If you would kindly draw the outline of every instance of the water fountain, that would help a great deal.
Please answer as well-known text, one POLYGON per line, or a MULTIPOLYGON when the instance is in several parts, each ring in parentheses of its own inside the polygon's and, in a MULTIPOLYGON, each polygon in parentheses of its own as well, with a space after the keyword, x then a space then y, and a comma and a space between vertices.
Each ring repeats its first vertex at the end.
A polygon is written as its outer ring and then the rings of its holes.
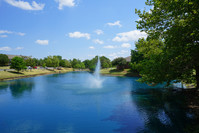
POLYGON ((100 79, 100 72, 101 64, 99 56, 98 55, 98 60, 96 66, 94 74, 94 76, 96 79, 100 79))
POLYGON ((100 76, 100 72, 101 64, 99 56, 98 55, 98 59, 94 74, 93 74, 89 80, 90 82, 90 88, 101 88, 102 86, 103 80, 100 76))

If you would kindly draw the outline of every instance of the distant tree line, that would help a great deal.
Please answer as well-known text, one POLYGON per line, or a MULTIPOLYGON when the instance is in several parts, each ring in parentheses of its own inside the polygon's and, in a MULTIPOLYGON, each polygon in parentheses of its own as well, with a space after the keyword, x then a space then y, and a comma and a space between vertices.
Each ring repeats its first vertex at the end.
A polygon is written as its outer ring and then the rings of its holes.
MULTIPOLYGON (((80 60, 75 58, 71 60, 63 59, 62 56, 56 55, 52 56, 48 56, 42 59, 33 58, 29 57, 19 57, 17 56, 12 59, 10 63, 11 68, 13 68, 19 71, 23 69, 27 69, 25 68, 29 66, 31 67, 40 66, 45 68, 46 67, 54 67, 54 68, 58 67, 62 67, 78 69, 88 69, 92 71, 94 71, 95 68, 98 60, 98 56, 96 56, 93 58, 89 60, 87 59, 83 61, 80 60)), ((101 56, 100 59, 101 64, 101 68, 109 68, 113 66, 115 66, 119 69, 123 70, 125 65, 126 65, 126 61, 124 58, 120 57, 115 59, 111 62, 112 61, 108 58, 104 56, 101 56)), ((3 54, 0 54, 0 64, 1 66, 5 66, 9 64, 9 60, 7 55, 3 54)))

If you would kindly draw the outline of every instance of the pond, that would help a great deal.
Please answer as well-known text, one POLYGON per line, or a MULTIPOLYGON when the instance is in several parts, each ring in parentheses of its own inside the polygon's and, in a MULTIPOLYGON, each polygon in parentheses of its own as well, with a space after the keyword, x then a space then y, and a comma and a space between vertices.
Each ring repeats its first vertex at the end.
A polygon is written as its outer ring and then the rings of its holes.
POLYGON ((26 132, 49 133, 110 133, 114 132, 131 133, 179 133, 188 132, 188 131, 194 122, 194 115, 184 108, 184 101, 183 97, 178 96, 164 89, 158 89, 162 87, 161 85, 154 88, 136 81, 139 78, 127 77, 120 77, 102 76, 103 80, 103 85, 99 88, 95 88, 89 87, 92 81, 88 80, 91 74, 86 72, 70 72, 72 73, 59 74, 55 74, 36 77, 0 82, 0 132, 5 133, 9 132, 20 133, 26 132))

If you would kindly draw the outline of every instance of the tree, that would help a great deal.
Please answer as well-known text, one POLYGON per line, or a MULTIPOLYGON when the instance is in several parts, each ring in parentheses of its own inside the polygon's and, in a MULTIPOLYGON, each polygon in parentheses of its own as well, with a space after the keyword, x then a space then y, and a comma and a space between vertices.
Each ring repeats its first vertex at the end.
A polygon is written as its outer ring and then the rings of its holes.
POLYGON ((130 66, 132 71, 137 72, 139 71, 141 67, 139 63, 144 59, 143 54, 142 55, 139 51, 138 53, 138 50, 131 50, 131 61, 130 66))
MULTIPOLYGON (((136 44, 137 55, 142 55, 142 59, 141 57, 140 60, 134 61, 134 68, 139 71, 139 73, 142 77, 142 78, 138 80, 143 82, 150 83, 160 83, 167 82, 168 86, 171 81, 172 81, 171 74, 168 74, 168 71, 167 71, 169 68, 167 55, 163 52, 164 46, 165 44, 161 41, 163 40, 151 40, 153 39, 147 40, 143 39, 139 39, 139 40, 136 44)), ((176 73, 171 71, 169 72, 172 72, 174 74, 176 73)), ((171 67, 171 64, 170 65, 171 67)))
POLYGON ((10 68, 13 69, 17 70, 18 72, 23 69, 26 69, 26 65, 24 59, 20 57, 16 57, 18 56, 14 57, 11 61, 11 65, 10 68))
POLYGON ((98 56, 96 56, 92 59, 91 59, 89 68, 92 72, 93 71, 95 70, 98 59, 98 56))
POLYGON ((79 59, 75 59, 75 57, 71 62, 72 68, 81 68, 81 61, 79 59))
POLYGON ((91 61, 87 59, 88 60, 84 60, 83 62, 85 66, 85 68, 89 68, 91 63, 91 61))
POLYGON ((45 62, 47 67, 58 67, 59 65, 59 58, 56 56, 48 56, 48 57, 44 59, 44 63, 45 62))
POLYGON ((43 63, 42 66, 44 69, 46 67, 46 63, 43 63))
POLYGON ((69 61, 65 59, 64 59, 60 61, 59 66, 65 67, 69 67, 67 68, 71 67, 71 65, 69 61))
POLYGON ((60 62, 62 60, 62 56, 58 55, 56 56, 59 60, 60 62))
POLYGON ((8 56, 4 54, 0 54, 0 66, 4 66, 8 65, 9 61, 8 56))
POLYGON ((53 67, 52 58, 52 56, 48 56, 47 58, 44 58, 44 61, 47 67, 53 67))
POLYGON ((59 58, 57 56, 53 56, 52 61, 53 67, 58 67, 59 65, 59 58))
POLYGON ((41 63, 39 62, 40 60, 36 58, 33 58, 34 63, 35 61, 35 66, 37 66, 41 63))
POLYGON ((183 81, 188 83, 193 82, 192 79, 196 82, 197 86, 196 88, 199 88, 199 28, 199 5, 197 0, 175 0, 171 1, 155 0, 147 0, 146 5, 153 6, 153 9, 150 10, 150 12, 145 11, 141 12, 142 11, 136 9, 136 12, 142 20, 137 21, 137 28, 140 29, 148 34, 147 40, 162 40, 165 44, 162 50, 161 56, 156 56, 160 61, 162 56, 164 60, 167 67, 162 67, 162 65, 157 65, 157 69, 164 69, 164 73, 156 73, 153 77, 149 78, 150 74, 145 73, 145 76, 152 82, 154 77, 161 75, 166 78, 162 78, 159 82, 165 82, 163 81, 169 82, 173 80, 183 81))
POLYGON ((110 59, 104 56, 101 56, 100 58, 101 64, 101 68, 107 68, 111 67, 111 63, 110 59))
POLYGON ((112 61, 113 66, 117 66, 117 69, 120 70, 124 70, 125 66, 127 62, 126 62, 125 58, 121 57, 119 57, 115 59, 112 61))
POLYGON ((72 67, 70 62, 67 60, 65 60, 65 63, 67 68, 71 68, 72 67))
POLYGON ((85 69, 85 65, 82 61, 80 64, 81 68, 80 66, 81 69, 85 69))
POLYGON ((42 64, 45 63, 43 59, 38 59, 38 64, 36 65, 40 66, 44 65, 42 64))
POLYGON ((36 66, 36 63, 34 59, 30 58, 29 58, 25 60, 26 66, 31 66, 32 67, 36 66))

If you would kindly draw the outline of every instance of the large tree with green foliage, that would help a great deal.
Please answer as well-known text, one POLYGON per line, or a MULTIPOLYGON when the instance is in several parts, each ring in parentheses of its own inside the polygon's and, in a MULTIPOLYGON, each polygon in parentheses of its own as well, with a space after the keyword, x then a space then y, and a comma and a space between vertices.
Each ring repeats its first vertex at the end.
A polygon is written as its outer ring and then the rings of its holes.
POLYGON ((31 66, 32 67, 36 66, 36 61, 34 59, 30 58, 29 58, 25 60, 26 66, 31 66))
POLYGON ((71 62, 72 68, 81 68, 81 60, 77 59, 74 58, 71 62))
POLYGON ((53 56, 52 61, 53 67, 58 67, 59 65, 59 61, 60 61, 58 56, 53 56))
POLYGON ((130 66, 132 71, 137 72, 141 69, 140 62, 144 59, 143 54, 142 54, 139 52, 138 52, 137 48, 136 50, 131 50, 131 61, 130 66))
POLYGON ((172 64, 169 64, 167 54, 166 54, 163 52, 165 44, 161 41, 163 40, 156 40, 148 39, 150 40, 140 39, 136 43, 136 52, 134 51, 132 51, 132 56, 135 55, 132 59, 134 58, 134 60, 132 60, 132 67, 139 72, 142 77, 142 78, 138 80, 149 83, 160 83, 167 82, 168 84, 174 79, 172 78, 176 73, 168 69, 172 67, 172 64), (139 55, 140 56, 135 56, 137 55, 139 55))
POLYGON ((8 65, 9 61, 8 56, 4 54, 0 54, 0 66, 4 66, 8 65))
POLYGON ((23 69, 26 69, 26 65, 24 59, 20 57, 16 57, 18 56, 14 57, 11 61, 11 65, 10 68, 13 69, 17 70, 18 72, 23 69))
POLYGON ((147 40, 162 40, 165 44, 160 55, 153 58, 160 58, 157 60, 162 60, 161 56, 166 63, 162 62, 164 64, 168 67, 162 67, 163 65, 158 62, 150 62, 156 65, 157 69, 164 73, 158 73, 154 74, 151 78, 149 76, 152 74, 147 74, 147 71, 145 74, 147 80, 153 81, 153 78, 157 79, 158 75, 161 75, 162 79, 158 82, 168 81, 167 82, 174 80, 182 81, 187 82, 192 82, 192 78, 197 84, 197 88, 199 88, 199 28, 199 5, 197 0, 147 0, 146 4, 153 7, 149 12, 145 11, 141 12, 141 10, 136 10, 136 12, 142 20, 137 21, 137 28, 140 29, 148 34, 147 40))
MULTIPOLYGON (((98 56, 96 56, 90 60, 86 60, 84 61, 85 67, 86 68, 88 68, 92 71, 94 71, 98 60, 98 56)), ((101 64, 101 68, 107 68, 111 67, 111 63, 110 59, 104 56, 101 56, 100 59, 101 64)))
POLYGON ((101 68, 110 68, 111 67, 111 63, 110 59, 104 56, 101 56, 100 58, 101 64, 101 68))
POLYGON ((45 62, 47 67, 58 67, 59 65, 59 57, 55 56, 48 56, 48 57, 44 59, 44 63, 45 62))
POLYGON ((117 69, 122 70, 124 70, 126 63, 127 65, 126 59, 122 57, 119 57, 115 59, 112 61, 113 66, 117 66, 117 69))
POLYGON ((71 67, 71 63, 67 60, 66 59, 62 59, 61 61, 60 59, 59 66, 70 68, 68 67, 71 67))
POLYGON ((85 66, 85 68, 89 68, 91 63, 91 61, 87 59, 88 60, 84 60, 83 62, 85 66))

